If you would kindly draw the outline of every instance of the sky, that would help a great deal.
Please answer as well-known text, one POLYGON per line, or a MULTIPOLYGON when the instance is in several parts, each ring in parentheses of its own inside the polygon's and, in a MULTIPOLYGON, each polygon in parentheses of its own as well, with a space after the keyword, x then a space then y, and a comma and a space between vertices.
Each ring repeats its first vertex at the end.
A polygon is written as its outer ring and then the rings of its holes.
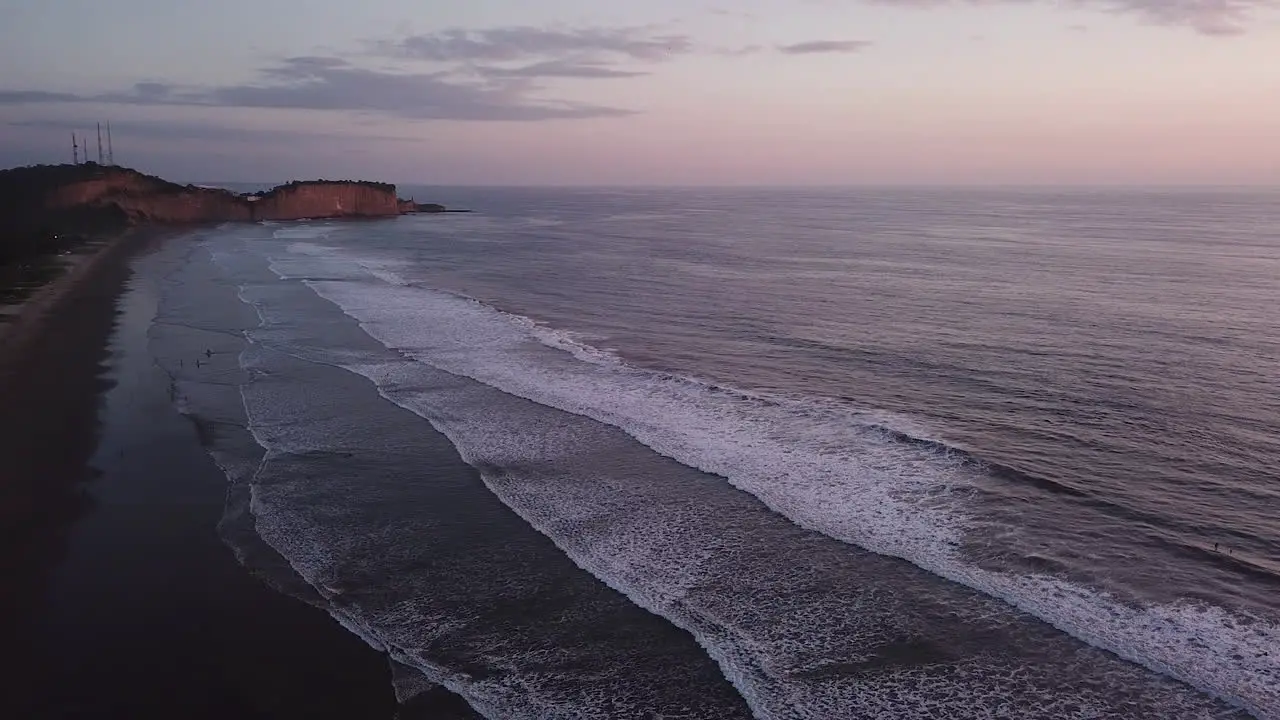
POLYGON ((110 122, 115 162, 182 181, 278 182, 296 178, 359 178, 434 185, 735 185, 1280 184, 1280 0, 693 0, 306 0, 222 0, 216 3, 180 3, 168 0, 0 0, 0 166, 71 161, 71 132, 94 134, 96 121, 110 122))

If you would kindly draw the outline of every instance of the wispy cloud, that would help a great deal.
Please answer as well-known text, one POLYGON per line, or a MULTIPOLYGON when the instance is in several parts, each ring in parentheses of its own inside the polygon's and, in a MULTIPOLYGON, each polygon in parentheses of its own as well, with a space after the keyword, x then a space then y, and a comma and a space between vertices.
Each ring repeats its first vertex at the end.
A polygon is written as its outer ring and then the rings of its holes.
POLYGON ((815 54, 846 53, 853 53, 861 51, 870 45, 870 41, 856 40, 845 40, 841 41, 827 40, 817 40, 779 46, 778 50, 782 53, 792 55, 815 54))
POLYGON ((0 90, 0 105, 58 102, 69 102, 81 100, 79 96, 69 93, 51 92, 35 90, 0 90))
POLYGON ((612 28, 604 27, 552 27, 512 26, 473 30, 457 28, 368 43, 371 54, 396 60, 424 63, 486 78, 607 79, 631 78, 651 74, 648 69, 639 69, 699 51, 695 43, 688 35, 665 33, 648 26, 612 28))
POLYGON ((479 74, 487 77, 504 78, 559 78, 602 79, 635 77, 650 74, 645 71, 622 70, 604 63, 588 61, 562 60, 549 60, 516 67, 479 66, 473 69, 479 74))
POLYGON ((1206 35, 1232 35, 1244 32, 1254 12, 1263 8, 1276 6, 1275 0, 1092 0, 1112 11, 1133 13, 1145 21, 1163 25, 1187 25, 1206 35))
POLYGON ((294 57, 260 70, 257 82, 211 87, 181 87, 159 83, 139 83, 129 91, 92 95, 79 95, 33 91, 0 91, 0 104, 25 104, 41 102, 93 102, 141 105, 181 105, 372 112, 398 118, 507 121, 528 121, 633 115, 633 110, 534 97, 536 87, 515 77, 510 81, 460 79, 450 71, 427 73, 381 71, 358 67, 339 57, 294 57))
POLYGON ((762 53, 770 48, 759 44, 752 44, 747 45, 734 47, 719 47, 708 50, 709 54, 714 55, 728 57, 740 57, 762 53))
MULTIPOLYGON (((214 142, 234 141, 239 142, 290 142, 300 139, 322 139, 351 138, 350 132, 328 132, 300 131, 295 128, 281 129, 248 128, 243 126, 210 124, 206 122, 134 120, 117 120, 112 121, 113 134, 117 139, 133 137, 151 140, 190 140, 214 142)), ((43 118, 35 120, 21 120, 4 123, 8 127, 72 132, 92 130, 92 124, 77 120, 43 118)), ((363 133, 359 136, 362 141, 370 140, 403 141, 406 137, 363 133)))
POLYGON ((674 56, 693 52, 696 47, 691 37, 681 34, 663 34, 650 27, 605 28, 601 27, 571 28, 543 28, 527 26, 516 26, 473 30, 456 28, 429 34, 412 35, 395 41, 381 41, 374 44, 375 48, 393 56, 439 62, 503 62, 562 58, 567 54, 589 54, 602 58, 648 62, 664 61, 674 56))
MULTIPOLYGON (((1243 33, 1256 12, 1263 9, 1276 7, 1279 3, 1275 0, 1074 0, 1071 4, 1098 7, 1108 12, 1134 15, 1143 21, 1161 25, 1189 27, 1205 35, 1224 36, 1243 33)), ((917 7, 935 7, 959 4, 981 4, 990 0, 857 0, 881 4, 917 7)), ((1025 0, 996 0, 1006 2, 1022 2, 1025 0)))
POLYGON ((540 81, 626 79, 650 74, 655 66, 680 56, 696 54, 735 56, 771 51, 789 55, 856 52, 868 46, 866 41, 819 40, 772 47, 753 45, 722 51, 700 45, 687 35, 660 31, 656 26, 551 28, 512 26, 476 30, 452 29, 368 43, 362 57, 323 55, 290 57, 260 69, 249 82, 217 86, 189 86, 155 81, 141 82, 123 90, 94 94, 77 94, 24 89, 0 89, 0 105, 87 102, 149 106, 198 106, 364 112, 399 118, 429 120, 534 121, 635 115, 635 110, 550 98, 540 81), (375 68, 390 62, 401 69, 375 68))
POLYGON ((753 20, 757 19, 756 14, 738 9, 734 9, 722 7, 711 7, 706 11, 710 14, 725 17, 730 17, 745 20, 753 20))

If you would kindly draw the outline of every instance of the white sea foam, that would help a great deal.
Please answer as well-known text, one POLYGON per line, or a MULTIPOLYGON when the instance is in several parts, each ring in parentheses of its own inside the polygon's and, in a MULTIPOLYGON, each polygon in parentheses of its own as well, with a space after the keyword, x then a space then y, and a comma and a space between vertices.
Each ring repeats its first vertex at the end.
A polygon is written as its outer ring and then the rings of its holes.
MULTIPOLYGON (((768 398, 626 366, 611 356, 535 323, 450 294, 396 283, 313 281, 308 285, 354 318, 376 339, 424 362, 530 400, 615 426, 659 453, 724 478, 798 524, 876 552, 901 557, 936 574, 1000 598, 1092 644, 1192 684, 1266 719, 1280 716, 1280 631, 1275 624, 1191 602, 1134 608, 1102 593, 1047 576, 997 573, 967 564, 957 549, 966 527, 965 496, 975 469, 939 454, 889 441, 866 415, 825 404, 768 398), (570 351, 572 358, 551 352, 551 347, 570 351)), ((273 268, 281 277, 322 276, 353 262, 344 250, 294 243, 289 254, 273 256, 273 268), (298 272, 302 255, 310 272, 298 272)))
MULTIPOLYGON (((364 607, 359 599, 348 600, 348 587, 336 577, 351 567, 352 551, 367 540, 372 527, 387 534, 387 527, 351 525, 325 512, 325 494, 343 486, 341 480, 317 491, 307 474, 297 472, 294 459, 313 453, 334 453, 346 448, 377 451, 367 438, 354 440, 343 399, 303 392, 286 378, 277 379, 279 352, 376 376, 385 366, 364 353, 333 347, 330 342, 314 342, 325 333, 301 328, 297 314, 289 311, 289 299, 301 289, 280 284, 240 285, 239 298, 255 310, 260 326, 245 333, 251 345, 240 357, 242 369, 257 380, 239 388, 251 435, 267 453, 251 472, 250 507, 259 536, 284 557, 296 573, 328 601, 327 610, 343 627, 404 665, 417 669, 429 683, 442 685, 465 698, 484 717, 548 720, 614 717, 617 709, 628 707, 627 686, 620 684, 617 694, 594 689, 596 697, 586 698, 587 690, 566 683, 553 669, 561 650, 544 650, 537 637, 523 645, 503 636, 500 626, 487 638, 481 617, 464 608, 429 614, 413 599, 390 607, 364 607), (492 677, 476 678, 467 668, 433 662, 420 648, 459 635, 467 635, 492 671, 492 677), (504 649, 491 656, 482 650, 491 643, 504 649), (308 515, 320 509, 322 523, 308 515)), ((224 267, 235 266, 235 253, 213 253, 224 267)), ((507 578, 502 592, 519 586, 519 578, 507 578)), ((635 693, 638 704, 646 702, 644 691, 635 693)), ((653 688, 669 687, 669 677, 653 688)), ((476 607, 485 606, 481 595, 476 607)))
MULTIPOLYGON (((535 336, 545 345, 566 351, 581 360, 597 363, 621 363, 621 359, 613 351, 592 345, 589 338, 579 333, 550 327, 525 316, 501 313, 510 322, 520 325, 535 336)), ((390 285, 406 287, 415 285, 404 262, 387 258, 361 257, 353 259, 353 266, 390 285)), ((316 255, 323 257, 326 247, 300 242, 290 245, 289 249, 292 253, 309 256, 316 255)), ((287 274, 287 259, 276 264, 274 268, 287 274)), ((462 300, 475 301, 470 298, 454 295, 462 300)))
POLYGON ((272 233, 273 237, 280 240, 313 240, 327 238, 339 227, 330 223, 299 222, 279 225, 276 226, 272 233))
MULTIPOLYGON (((923 707, 947 708, 951 717, 974 717, 972 709, 1007 703, 1053 718, 1061 706, 1106 707, 1086 690, 1045 695, 1043 682, 1009 683, 981 651, 952 663, 953 674, 918 673, 911 666, 877 674, 874 683, 851 675, 811 679, 793 677, 832 662, 857 661, 905 631, 930 634, 929 621, 897 604, 839 592, 804 592, 837 578, 856 583, 865 560, 831 552, 836 543, 807 544, 806 534, 715 481, 714 503, 697 503, 707 478, 686 468, 691 484, 654 481, 673 476, 668 462, 630 442, 621 443, 615 428, 518 398, 481 383, 461 381, 426 364, 376 352, 354 353, 319 338, 288 302, 289 287, 257 287, 243 295, 258 308, 264 329, 249 334, 272 348, 309 361, 343 366, 374 381, 387 398, 424 416, 451 439, 467 461, 481 468, 486 483, 507 505, 548 536, 577 563, 646 608, 692 631, 762 718, 917 717, 923 707), (653 463, 650 473, 600 473, 594 453, 610 445, 604 455, 634 470, 653 463), (816 563, 779 572, 798 552, 816 563), (756 528, 748 537, 740 533, 743 522, 756 528)), ((323 449, 344 439, 339 400, 303 396, 290 391, 268 395, 258 386, 248 393, 259 441, 285 455, 323 449)), ((326 536, 330 527, 297 527, 295 517, 316 506, 306 487, 280 487, 272 480, 262 496, 255 492, 260 529, 302 575, 328 593, 338 593, 325 578, 335 561, 326 554, 346 543, 326 536)), ((373 620, 415 643, 456 618, 421 619, 392 613, 373 620)), ((518 674, 533 657, 491 657, 518 674)), ((469 699, 486 694, 485 686, 463 687, 469 699)), ((364 629, 361 636, 378 637, 375 630, 364 629)), ((977 616, 990 610, 978 603, 977 616)))
MULTIPOLYGON (((284 557, 294 572, 328 601, 326 609, 339 624, 377 650, 404 665, 418 669, 428 681, 445 687, 466 699, 473 709, 488 718, 527 718, 533 720, 572 718, 571 708, 546 706, 498 682, 477 681, 462 670, 429 662, 416 653, 404 650, 395 631, 410 627, 444 635, 452 625, 460 622, 458 617, 416 618, 414 623, 401 619, 387 630, 363 613, 357 604, 348 606, 332 601, 343 592, 330 581, 336 556, 341 554, 341 532, 328 542, 316 542, 310 529, 296 520, 293 492, 262 483, 273 462, 287 464, 287 457, 328 448, 335 437, 342 437, 343 420, 305 418, 299 413, 313 404, 297 397, 291 404, 285 397, 251 383, 240 388, 253 439, 266 451, 250 489, 250 508, 259 536, 284 557)), ((240 362, 246 371, 260 372, 264 363, 263 350, 256 343, 244 351, 240 362)), ((265 325, 271 324, 256 304, 265 325)), ((430 638, 417 636, 416 641, 429 643, 430 638)))

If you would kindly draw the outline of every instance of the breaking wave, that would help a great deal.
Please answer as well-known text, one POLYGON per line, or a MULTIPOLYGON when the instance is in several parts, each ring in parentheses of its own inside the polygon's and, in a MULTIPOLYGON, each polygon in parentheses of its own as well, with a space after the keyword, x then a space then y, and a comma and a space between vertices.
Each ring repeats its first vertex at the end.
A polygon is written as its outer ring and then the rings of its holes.
POLYGON ((723 478, 798 525, 881 554, 900 557, 932 573, 1001 599, 1084 641, 1189 684, 1264 718, 1280 717, 1280 629, 1266 621, 1191 602, 1136 607, 1104 592, 1045 575, 1020 575, 977 568, 962 555, 962 542, 974 521, 967 507, 980 475, 993 469, 921 432, 904 432, 874 414, 815 398, 771 397, 686 377, 636 368, 574 336, 460 296, 414 285, 394 262, 298 241, 272 257, 272 269, 283 279, 299 279, 360 323, 370 336, 407 357, 515 396, 616 427, 661 455, 723 478))

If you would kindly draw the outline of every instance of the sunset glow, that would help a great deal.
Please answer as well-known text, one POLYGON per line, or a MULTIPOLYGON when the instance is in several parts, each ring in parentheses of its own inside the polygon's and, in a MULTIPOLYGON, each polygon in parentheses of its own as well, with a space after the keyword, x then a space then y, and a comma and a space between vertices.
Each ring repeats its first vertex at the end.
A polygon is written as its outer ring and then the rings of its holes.
POLYGON ((112 121, 117 162, 188 180, 276 181, 298 176, 360 176, 432 184, 1271 184, 1280 182, 1280 12, 1269 0, 1231 2, 1150 0, 1061 4, 830 0, 763 0, 715 6, 665 1, 613 3, 480 1, 448 5, 389 0, 362 6, 346 3, 228 2, 188 7, 143 0, 112 2, 8 3, 0 30, 0 165, 70 161, 70 132, 91 132, 97 120, 112 121))

